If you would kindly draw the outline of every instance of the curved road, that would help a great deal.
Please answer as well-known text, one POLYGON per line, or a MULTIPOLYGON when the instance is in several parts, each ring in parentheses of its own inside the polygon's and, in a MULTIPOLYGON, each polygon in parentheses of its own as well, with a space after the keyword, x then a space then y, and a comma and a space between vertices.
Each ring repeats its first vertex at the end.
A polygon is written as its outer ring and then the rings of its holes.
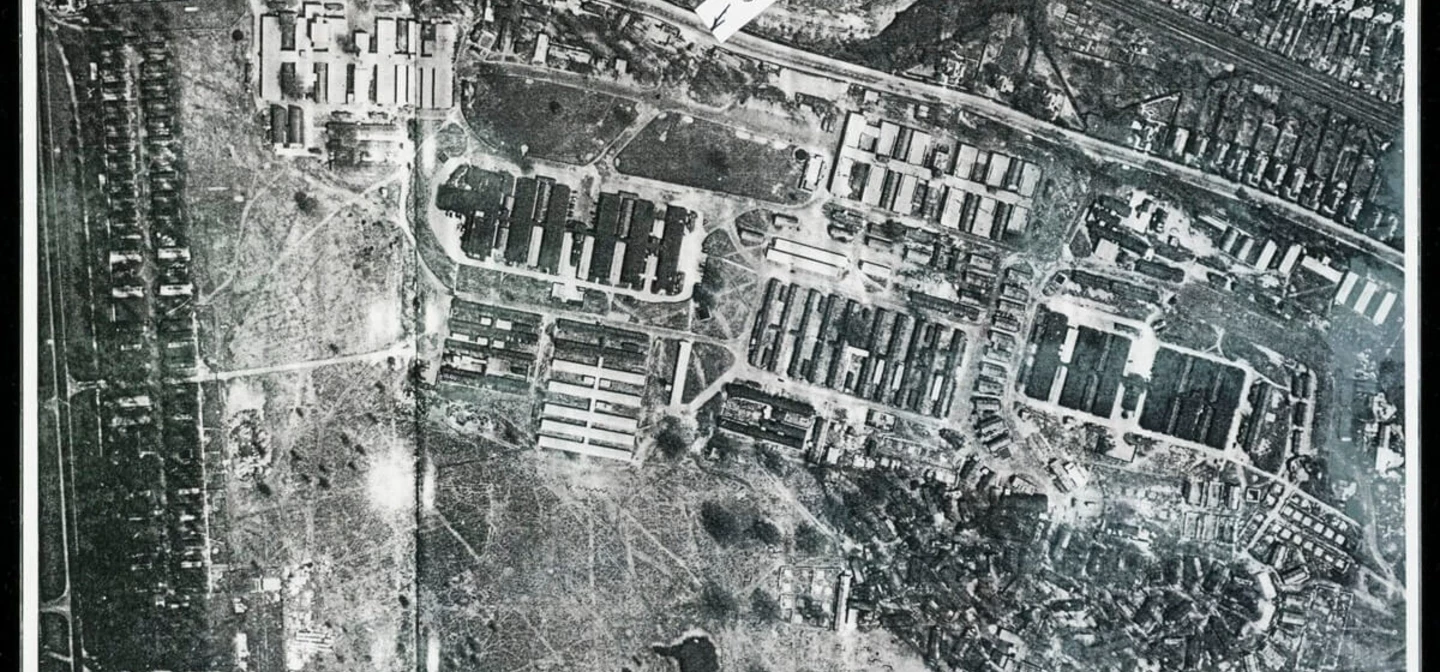
MULTIPOLYGON (((925 82, 905 78, 776 43, 742 32, 736 34, 720 47, 740 55, 772 63, 797 71, 855 84, 884 93, 936 104, 953 106, 1049 141, 1077 148, 1093 158, 1118 163, 1173 178, 1183 183, 1233 199, 1243 185, 1202 171, 1089 136, 1024 114, 987 98, 925 82)), ((1245 188, 1246 200, 1285 214, 1295 223, 1345 243, 1397 268, 1404 268, 1404 253, 1272 194, 1245 188)), ((702 21, 692 12, 660 0, 599 0, 605 4, 629 10, 678 27, 691 34, 691 40, 701 44, 714 41, 702 21)))

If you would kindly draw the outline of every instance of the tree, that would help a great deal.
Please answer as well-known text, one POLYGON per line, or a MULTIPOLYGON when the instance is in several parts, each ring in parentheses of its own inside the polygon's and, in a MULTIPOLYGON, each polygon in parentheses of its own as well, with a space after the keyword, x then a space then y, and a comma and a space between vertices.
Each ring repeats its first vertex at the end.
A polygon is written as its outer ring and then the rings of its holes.
POLYGON ((707 443, 707 451, 711 453, 716 459, 722 462, 727 462, 733 458, 739 447, 737 443, 732 437, 727 434, 718 431, 711 436, 707 443))
POLYGON ((768 546, 774 546, 781 542, 783 537, 778 527, 771 522, 761 518, 757 518, 751 525, 748 531, 750 537, 768 546))
POLYGON ((679 421, 672 418, 667 418, 662 429, 657 436, 657 448, 665 459, 673 461, 683 456, 689 449, 691 442, 691 438, 679 421))
POLYGON ((699 280, 693 288, 692 299, 697 310, 701 314, 707 316, 714 308, 717 302, 717 297, 725 288, 724 278, 721 273, 718 260, 708 257, 701 268, 699 280))
POLYGON ((297 191, 294 196, 296 207, 303 213, 307 215, 313 215, 318 211, 319 205, 318 199, 303 191, 297 191))
POLYGON ((826 616, 824 608, 818 601, 810 598, 800 598, 797 602, 797 609, 806 622, 811 622, 824 621, 826 616))
POLYGON ((739 608, 734 597, 716 582, 708 580, 702 589, 699 602, 701 613, 706 617, 712 620, 722 622, 730 620, 739 608))
POLYGON ((611 109, 610 115, 623 126, 628 126, 636 121, 637 116, 634 110, 627 105, 617 105, 611 109))
POLYGON ((809 523, 803 523, 795 530, 795 537, 796 547, 802 552, 813 555, 820 554, 826 550, 828 542, 823 532, 809 523))
POLYGON ((712 148, 705 151, 703 158, 706 165, 720 175, 725 176, 729 175, 730 171, 730 161, 729 157, 723 150, 716 148, 712 148))
POLYGON ((718 502, 710 501, 702 505, 700 516, 702 526, 713 539, 722 545, 729 545, 737 541, 741 532, 741 526, 738 517, 718 502))
POLYGON ((750 610, 754 616, 763 621, 776 621, 780 619, 781 613, 779 603, 771 596, 761 589, 757 588, 751 594, 750 610))
POLYGON ((756 446, 756 453, 758 460, 763 467, 772 473, 778 476, 785 476, 787 472, 786 464, 785 460, 777 451, 770 447, 762 444, 756 446))
POLYGON ((293 64, 282 64, 279 76, 279 83, 282 97, 287 100, 301 100, 308 97, 308 92, 302 85, 300 80, 295 71, 293 64))
POLYGON ((887 219, 880 227, 882 233, 895 242, 904 242, 909 229, 902 223, 896 220, 891 219, 887 219))

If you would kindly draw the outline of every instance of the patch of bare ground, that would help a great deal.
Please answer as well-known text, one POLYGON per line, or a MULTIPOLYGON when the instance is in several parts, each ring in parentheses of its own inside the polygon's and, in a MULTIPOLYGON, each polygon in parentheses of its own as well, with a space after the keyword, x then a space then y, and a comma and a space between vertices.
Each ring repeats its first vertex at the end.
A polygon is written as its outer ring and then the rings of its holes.
MULTIPOLYGON (((438 641, 443 667, 508 670, 535 664, 572 669, 657 669, 648 648, 696 626, 716 634, 730 655, 775 652, 770 669, 866 669, 859 654, 840 656, 841 668, 824 664, 825 657, 846 648, 881 650, 866 635, 846 645, 829 632, 773 623, 751 613, 751 593, 773 581, 775 570, 786 563, 795 530, 803 523, 823 525, 799 505, 796 492, 807 499, 818 497, 818 487, 803 469, 793 469, 786 482, 755 464, 737 463, 723 468, 689 459, 647 465, 642 469, 545 452, 472 449, 464 460, 468 438, 439 427, 425 430, 426 449, 452 456, 436 472, 436 506, 425 513, 420 540, 421 637, 438 641), (741 522, 737 538, 718 540, 701 519, 707 504, 725 509, 741 522), (750 534, 756 520, 767 521, 777 534, 750 534), (778 659, 792 646, 807 653, 796 661, 778 659)), ((899 653, 884 653, 885 662, 902 660, 899 653)))
POLYGON ((399 211, 399 177, 395 171, 349 178, 327 171, 314 160, 278 158, 264 142, 260 109, 255 106, 245 75, 244 52, 250 41, 235 41, 229 31, 189 31, 175 35, 175 52, 186 103, 179 108, 186 141, 187 198, 202 328, 202 356, 213 369, 246 368, 379 350, 408 334, 405 290, 413 266, 399 211))
POLYGON ((229 565, 260 575, 280 578, 285 657, 305 656, 297 638, 303 632, 331 637, 332 650, 316 652, 306 662, 308 670, 404 670, 413 667, 415 444, 412 406, 403 392, 404 366, 381 364, 342 365, 232 380, 226 387, 226 487, 229 565))

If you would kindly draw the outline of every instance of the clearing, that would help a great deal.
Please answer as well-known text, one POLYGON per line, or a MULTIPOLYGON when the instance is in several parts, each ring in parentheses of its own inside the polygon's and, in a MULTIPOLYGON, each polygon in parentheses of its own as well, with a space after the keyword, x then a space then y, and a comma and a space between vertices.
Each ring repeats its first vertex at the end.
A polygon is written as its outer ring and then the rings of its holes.
POLYGON ((797 204, 805 201, 809 195, 798 187, 804 172, 803 154, 791 145, 769 142, 719 124, 668 113, 659 116, 642 130, 616 158, 616 168, 622 173, 759 200, 784 204, 797 204))
MULTIPOLYGON (((473 440, 436 427, 426 430, 426 447, 434 461, 435 505, 424 512, 420 542, 421 637, 446 668, 506 670, 537 666, 559 669, 659 671, 670 668, 649 650, 654 643, 672 641, 695 627, 710 633, 726 669, 747 670, 745 663, 759 663, 772 672, 799 670, 924 669, 918 657, 906 653, 884 632, 856 633, 844 641, 826 629, 778 624, 752 608, 754 591, 776 592, 776 570, 786 563, 795 528, 813 519, 786 490, 806 490, 801 499, 818 498, 817 484, 801 469, 785 484, 752 462, 719 469, 685 460, 631 469, 617 463, 583 461, 558 454, 476 447, 473 440), (702 526, 700 511, 707 504, 722 506, 740 526, 763 517, 780 533, 772 546, 748 533, 720 543, 702 526)), ((806 562, 835 564, 839 558, 819 558, 806 562)))
POLYGON ((478 79, 466 83, 474 86, 473 95, 468 96, 464 109, 466 120, 478 135, 492 143, 505 155, 515 157, 528 156, 574 164, 584 164, 591 161, 636 119, 635 105, 624 99, 562 85, 499 74, 492 69, 483 72, 478 79))

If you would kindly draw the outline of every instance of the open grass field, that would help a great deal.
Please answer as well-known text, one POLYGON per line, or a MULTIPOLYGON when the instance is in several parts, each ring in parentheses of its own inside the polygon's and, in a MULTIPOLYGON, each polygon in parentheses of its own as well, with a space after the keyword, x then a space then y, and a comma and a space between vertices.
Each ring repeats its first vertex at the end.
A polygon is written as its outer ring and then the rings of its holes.
POLYGON ((58 414, 43 411, 38 414, 38 460, 37 467, 40 490, 38 531, 39 535, 39 593, 41 601, 59 598, 66 590, 66 557, 64 543, 64 519, 62 515, 62 485, 60 442, 61 434, 57 425, 58 414))
POLYGON ((792 204, 803 202, 808 194, 797 187, 803 175, 804 163, 796 159, 795 148, 787 145, 777 146, 766 140, 739 136, 735 130, 719 124, 669 114, 658 117, 643 129, 616 158, 616 167, 623 173, 775 203, 792 204))
POLYGON ((276 239, 267 238, 242 252, 242 258, 268 250, 268 258, 248 258, 234 271, 232 283, 217 285, 212 297, 218 314, 224 315, 216 326, 237 366, 274 364, 380 350, 400 342, 411 332, 406 299, 414 270, 413 254, 392 220, 394 203, 371 203, 336 211, 317 220, 294 217, 304 223, 287 227, 276 239))
POLYGON ((636 119, 635 104, 620 98, 566 86, 503 75, 486 71, 475 82, 475 95, 469 99, 464 109, 466 120, 479 135, 514 157, 526 155, 573 164, 588 163, 636 119))
POLYGON ((442 669, 559 669, 657 671, 674 669, 650 651, 651 645, 673 641, 693 626, 707 631, 716 643, 723 670, 784 672, 873 669, 918 670, 918 659, 904 654, 882 633, 857 634, 844 653, 840 639, 829 631, 769 622, 753 612, 751 596, 757 589, 769 591, 800 523, 818 524, 786 489, 798 491, 801 498, 819 497, 816 483, 801 469, 787 484, 754 463, 718 470, 682 460, 633 470, 614 463, 586 462, 550 453, 464 448, 470 439, 438 429, 426 433, 425 446, 447 456, 435 465, 435 506, 423 512, 420 539, 421 639, 437 646, 442 669), (718 503, 745 521, 760 516, 776 525, 781 537, 773 547, 753 539, 721 543, 707 533, 699 514, 708 501, 718 503))
MULTIPOLYGON (((401 391, 406 368, 382 363, 341 365, 230 381, 225 394, 227 435, 265 444, 269 463, 249 477, 230 470, 225 481, 229 512, 228 563, 283 580, 283 629, 287 657, 298 654, 293 637, 303 630, 333 637, 333 651, 316 654, 305 669, 409 670, 413 668, 414 510, 416 496, 414 460, 413 405, 401 391), (248 425, 259 432, 242 431, 248 425)), ((244 443, 232 440, 226 451, 233 458, 244 443)))
POLYGON ((255 574, 279 578, 285 587, 279 608, 268 610, 259 604, 244 620, 226 625, 249 633, 255 664, 270 666, 302 654, 295 637, 301 631, 329 635, 333 646, 305 662, 306 670, 349 669, 398 670, 413 669, 414 548, 413 401, 402 392, 408 361, 401 351, 372 363, 322 364, 321 360, 384 350, 406 341, 413 332, 408 309, 416 256, 403 224, 402 172, 340 176, 310 163, 278 159, 265 145, 243 77, 245 45, 226 30, 177 33, 174 47, 187 102, 179 108, 186 135, 189 205, 204 358, 213 370, 232 371, 254 367, 290 367, 294 371, 240 376, 217 387, 225 393, 206 396, 206 416, 214 413, 229 459, 242 441, 265 443, 268 458, 257 475, 217 469, 225 504, 213 526, 227 563, 255 574))
POLYGON ((729 350, 711 343, 699 342, 694 344, 684 391, 683 392, 682 403, 690 403, 735 364, 735 357, 729 350))

